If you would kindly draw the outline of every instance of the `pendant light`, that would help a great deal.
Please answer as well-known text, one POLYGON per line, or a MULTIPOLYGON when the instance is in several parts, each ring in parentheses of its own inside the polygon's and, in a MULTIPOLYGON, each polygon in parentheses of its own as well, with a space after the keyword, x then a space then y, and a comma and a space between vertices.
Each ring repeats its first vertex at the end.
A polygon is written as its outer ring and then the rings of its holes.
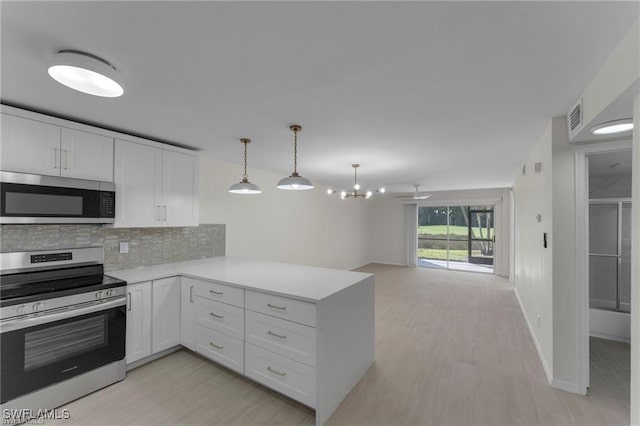
POLYGON ((252 140, 244 138, 239 140, 244 146, 244 166, 243 179, 238 183, 233 184, 229 189, 229 193, 244 194, 259 194, 262 192, 257 184, 252 183, 248 180, 247 169, 247 146, 252 140))
POLYGON ((278 189, 291 190, 308 190, 314 188, 313 184, 308 179, 301 176, 297 173, 297 133, 302 129, 300 125, 294 125, 296 124, 290 126, 290 130, 294 132, 294 169, 292 174, 288 177, 284 178, 280 180, 277 186, 278 189))
POLYGON ((99 57, 83 52, 71 50, 62 50, 57 53, 51 62, 48 71, 49 75, 58 82, 72 89, 91 95, 103 97, 120 97, 124 92, 124 87, 115 68, 110 63, 99 57))

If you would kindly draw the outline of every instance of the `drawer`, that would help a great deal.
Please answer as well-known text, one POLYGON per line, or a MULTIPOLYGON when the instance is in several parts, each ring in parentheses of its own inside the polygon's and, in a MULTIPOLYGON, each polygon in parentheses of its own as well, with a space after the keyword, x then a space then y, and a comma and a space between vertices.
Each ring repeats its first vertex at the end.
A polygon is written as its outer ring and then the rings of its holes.
POLYGON ((246 307, 251 310, 313 327, 316 325, 316 305, 312 303, 300 301, 288 298, 257 292, 246 290, 246 307))
POLYGON ((293 361, 245 342, 245 374, 246 376, 310 407, 315 409, 315 369, 306 365, 293 361))
POLYGON ((191 278, 186 278, 186 279, 190 286, 193 286, 193 295, 208 299, 233 305, 239 307, 244 307, 244 290, 226 285, 217 283, 193 279, 191 278))
POLYGON ((245 320, 245 340, 249 343, 310 366, 315 366, 316 344, 316 329, 311 327, 247 310, 245 320))
POLYGON ((235 339, 226 335, 207 328, 199 325, 198 324, 196 332, 196 348, 198 353, 241 374, 244 374, 244 344, 241 340, 235 339))
POLYGON ((222 303, 202 298, 197 296, 195 299, 195 309, 196 323, 200 325, 214 330, 240 340, 244 340, 244 310, 240 308, 222 303))

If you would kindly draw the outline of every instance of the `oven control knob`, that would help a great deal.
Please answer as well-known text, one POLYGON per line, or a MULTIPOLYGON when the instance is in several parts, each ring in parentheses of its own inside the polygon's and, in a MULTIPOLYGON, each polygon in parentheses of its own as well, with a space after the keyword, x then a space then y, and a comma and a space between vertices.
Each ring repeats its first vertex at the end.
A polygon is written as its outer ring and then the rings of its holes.
POLYGON ((100 299, 102 296, 102 291, 97 291, 95 295, 96 299, 100 299))
POLYGON ((39 311, 41 304, 40 302, 36 302, 32 307, 32 311, 35 312, 39 311))
POLYGON ((25 306, 23 305, 19 305, 21 306, 17 306, 16 310, 17 314, 21 315, 24 314, 25 310, 25 306))
POLYGON ((109 290, 105 291, 105 297, 111 297, 113 294, 113 290, 109 290))

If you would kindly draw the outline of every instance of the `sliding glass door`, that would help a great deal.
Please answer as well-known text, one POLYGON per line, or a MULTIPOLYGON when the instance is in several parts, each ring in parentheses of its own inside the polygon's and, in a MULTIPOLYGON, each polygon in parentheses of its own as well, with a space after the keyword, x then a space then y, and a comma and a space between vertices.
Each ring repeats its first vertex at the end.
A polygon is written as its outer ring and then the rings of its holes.
POLYGON ((493 206, 439 206, 437 207, 418 207, 418 266, 462 270, 493 273, 494 231, 494 211, 493 206))

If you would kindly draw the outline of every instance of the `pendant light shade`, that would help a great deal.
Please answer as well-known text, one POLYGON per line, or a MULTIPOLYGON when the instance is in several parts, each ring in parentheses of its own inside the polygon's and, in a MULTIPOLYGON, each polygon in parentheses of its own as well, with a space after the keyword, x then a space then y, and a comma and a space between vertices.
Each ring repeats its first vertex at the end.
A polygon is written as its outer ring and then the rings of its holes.
POLYGON ((291 190, 306 190, 313 189, 314 187, 310 180, 304 177, 300 176, 297 172, 297 133, 302 129, 300 125, 291 125, 290 128, 294 133, 294 170, 291 175, 280 180, 277 186, 278 189, 291 190))
POLYGON ((243 179, 239 182, 231 185, 229 189, 229 193, 244 194, 248 195, 255 194, 259 194, 262 192, 258 185, 250 182, 248 179, 247 170, 247 146, 252 140, 244 138, 240 140, 244 147, 244 166, 243 179))
POLYGON ((87 53, 71 50, 62 50, 56 54, 49 67, 48 72, 51 77, 60 83, 75 90, 88 94, 103 97, 118 97, 123 95, 124 91, 124 87, 115 68, 108 62, 98 57, 87 53))

